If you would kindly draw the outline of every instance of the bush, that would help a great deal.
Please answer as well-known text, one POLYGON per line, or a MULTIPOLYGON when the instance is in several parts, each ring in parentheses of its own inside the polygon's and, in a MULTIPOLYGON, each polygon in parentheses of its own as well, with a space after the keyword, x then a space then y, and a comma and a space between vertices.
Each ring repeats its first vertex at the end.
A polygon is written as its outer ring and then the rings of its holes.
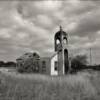
POLYGON ((40 58, 38 54, 36 53, 27 53, 23 55, 22 58, 18 59, 17 62, 17 68, 19 72, 23 73, 24 72, 28 73, 33 72, 39 72, 39 58, 40 58))
POLYGON ((78 55, 74 57, 71 62, 71 68, 75 71, 80 70, 86 68, 87 60, 87 56, 85 55, 78 55))

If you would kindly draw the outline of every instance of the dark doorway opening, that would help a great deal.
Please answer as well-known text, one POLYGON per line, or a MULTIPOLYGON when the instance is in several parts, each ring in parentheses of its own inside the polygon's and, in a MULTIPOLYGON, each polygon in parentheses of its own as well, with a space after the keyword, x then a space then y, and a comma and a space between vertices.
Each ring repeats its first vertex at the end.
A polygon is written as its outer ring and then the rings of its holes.
POLYGON ((68 59, 68 50, 66 48, 64 51, 64 61, 65 73, 66 75, 68 72, 69 68, 68 64, 69 66, 68 59))

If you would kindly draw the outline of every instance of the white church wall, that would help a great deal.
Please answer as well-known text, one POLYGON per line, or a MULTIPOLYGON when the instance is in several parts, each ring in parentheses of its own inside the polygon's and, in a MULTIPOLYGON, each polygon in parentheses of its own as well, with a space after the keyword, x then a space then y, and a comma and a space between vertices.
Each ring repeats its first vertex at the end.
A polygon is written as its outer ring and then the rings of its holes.
POLYGON ((58 58, 57 53, 53 58, 52 56, 51 63, 51 75, 58 75, 58 71, 56 70, 55 69, 55 61, 57 61, 57 56, 58 58))

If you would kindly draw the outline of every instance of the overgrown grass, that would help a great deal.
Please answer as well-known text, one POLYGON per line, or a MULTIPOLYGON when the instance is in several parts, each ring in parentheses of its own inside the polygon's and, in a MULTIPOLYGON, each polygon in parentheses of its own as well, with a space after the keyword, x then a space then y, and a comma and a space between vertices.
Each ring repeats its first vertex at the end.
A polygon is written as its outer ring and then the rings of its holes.
POLYGON ((16 78, 14 75, 8 75, 0 73, 0 100, 100 100, 100 77, 99 79, 100 75, 99 72, 95 72, 91 73, 87 72, 82 72, 75 75, 69 75, 65 76, 53 77, 42 75, 32 74, 34 75, 24 75, 16 74, 16 78))

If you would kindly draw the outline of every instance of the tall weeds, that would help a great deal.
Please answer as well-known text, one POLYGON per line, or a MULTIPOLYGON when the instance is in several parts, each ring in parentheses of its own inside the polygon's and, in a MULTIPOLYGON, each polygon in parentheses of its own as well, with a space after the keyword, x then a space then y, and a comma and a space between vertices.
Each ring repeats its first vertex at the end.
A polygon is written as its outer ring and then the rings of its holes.
POLYGON ((100 94, 100 87, 98 90, 97 87, 99 87, 100 79, 99 80, 98 76, 93 77, 94 75, 87 76, 81 73, 80 73, 76 75, 69 75, 65 76, 53 77, 41 75, 33 75, 33 78, 24 78, 20 76, 20 78, 8 76, 1 74, 0 75, 0 100, 100 100, 99 96, 100 94), (90 76, 92 77, 94 78, 90 78, 90 76), (92 81, 95 80, 97 81, 92 81))

